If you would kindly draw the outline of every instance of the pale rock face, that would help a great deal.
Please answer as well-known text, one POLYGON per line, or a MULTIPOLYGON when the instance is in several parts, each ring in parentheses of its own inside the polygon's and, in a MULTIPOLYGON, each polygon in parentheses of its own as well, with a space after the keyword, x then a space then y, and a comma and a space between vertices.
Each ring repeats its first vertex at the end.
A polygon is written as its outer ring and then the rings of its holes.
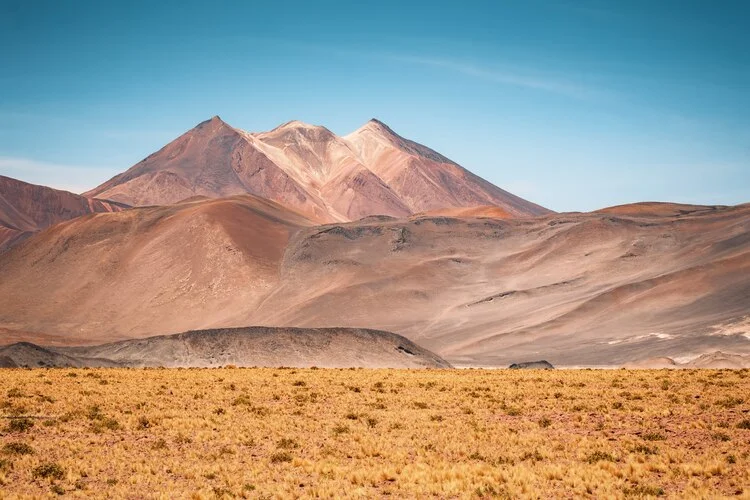
POLYGON ((219 197, 247 193, 272 199, 318 222, 350 221, 373 215, 405 216, 429 210, 469 207, 484 205, 496 206, 515 217, 543 215, 549 211, 506 192, 474 175, 435 151, 401 137, 379 121, 373 120, 346 137, 339 137, 324 127, 292 121, 267 132, 251 133, 229 126, 217 116, 196 127, 130 169, 86 194, 138 206, 171 204, 196 195, 219 197))

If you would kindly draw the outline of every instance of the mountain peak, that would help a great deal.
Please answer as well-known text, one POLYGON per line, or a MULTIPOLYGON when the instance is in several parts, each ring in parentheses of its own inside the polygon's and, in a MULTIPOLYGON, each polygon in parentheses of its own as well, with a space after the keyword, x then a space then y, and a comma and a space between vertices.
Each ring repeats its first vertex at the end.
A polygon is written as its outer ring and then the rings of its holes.
POLYGON ((232 128, 227 123, 223 121, 219 115, 215 115, 209 119, 203 121, 196 125, 195 129, 202 129, 208 127, 210 127, 214 129, 223 126, 232 128))
POLYGON ((255 133, 256 137, 262 138, 266 140, 298 141, 300 137, 310 140, 317 141, 325 141, 334 138, 336 135, 324 126, 310 124, 297 120, 293 120, 280 125, 268 132, 255 133))
POLYGON ((440 163, 458 165, 446 157, 423 145, 405 138, 396 132, 383 122, 373 117, 364 125, 346 137, 361 153, 365 143, 381 144, 386 143, 403 151, 408 154, 425 158, 440 163))
POLYGON ((294 128, 292 129, 322 129, 326 127, 324 127, 317 125, 309 124, 305 122, 298 120, 292 120, 278 126, 274 130, 294 128))
POLYGON ((361 131, 369 130, 379 132, 377 133, 398 137, 398 136, 388 125, 381 121, 376 118, 371 118, 367 123, 354 132, 355 134, 361 131))

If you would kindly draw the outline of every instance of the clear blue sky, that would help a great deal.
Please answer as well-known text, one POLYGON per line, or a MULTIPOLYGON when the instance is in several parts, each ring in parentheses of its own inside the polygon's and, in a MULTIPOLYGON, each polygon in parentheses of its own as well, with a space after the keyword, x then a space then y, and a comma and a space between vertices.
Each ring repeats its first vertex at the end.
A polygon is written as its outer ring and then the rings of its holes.
POLYGON ((152 2, 0 0, 0 174, 82 192, 127 168, 199 122, 219 113, 231 125, 251 131, 266 130, 293 118, 326 126, 338 134, 348 133, 376 116, 402 135, 428 145, 503 188, 558 211, 594 209, 610 205, 645 200, 732 204, 750 200, 750 1, 639 0, 620 1, 564 0, 377 2, 286 1, 280 2, 163 1, 152 2))

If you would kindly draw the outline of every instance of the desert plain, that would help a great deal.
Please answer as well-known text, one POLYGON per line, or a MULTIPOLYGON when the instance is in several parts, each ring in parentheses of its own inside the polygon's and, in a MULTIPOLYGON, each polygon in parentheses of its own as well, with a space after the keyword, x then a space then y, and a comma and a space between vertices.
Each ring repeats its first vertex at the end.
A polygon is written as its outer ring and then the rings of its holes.
POLYGON ((8 369, 0 371, 0 498, 72 497, 162 498, 176 492, 184 498, 308 498, 312 497, 473 498, 687 498, 750 498, 750 373, 746 370, 519 370, 224 368, 214 369, 8 369))

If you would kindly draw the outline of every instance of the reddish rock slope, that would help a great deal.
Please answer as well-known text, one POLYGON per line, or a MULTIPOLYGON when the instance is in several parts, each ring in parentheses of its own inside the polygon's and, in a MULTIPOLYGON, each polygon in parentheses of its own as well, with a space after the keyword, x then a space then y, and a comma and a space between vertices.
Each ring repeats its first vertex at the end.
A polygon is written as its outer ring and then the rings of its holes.
POLYGON ((88 198, 69 192, 32 184, 0 175, 0 253, 36 232, 54 224, 91 213, 120 211, 127 207, 126 205, 88 198))

